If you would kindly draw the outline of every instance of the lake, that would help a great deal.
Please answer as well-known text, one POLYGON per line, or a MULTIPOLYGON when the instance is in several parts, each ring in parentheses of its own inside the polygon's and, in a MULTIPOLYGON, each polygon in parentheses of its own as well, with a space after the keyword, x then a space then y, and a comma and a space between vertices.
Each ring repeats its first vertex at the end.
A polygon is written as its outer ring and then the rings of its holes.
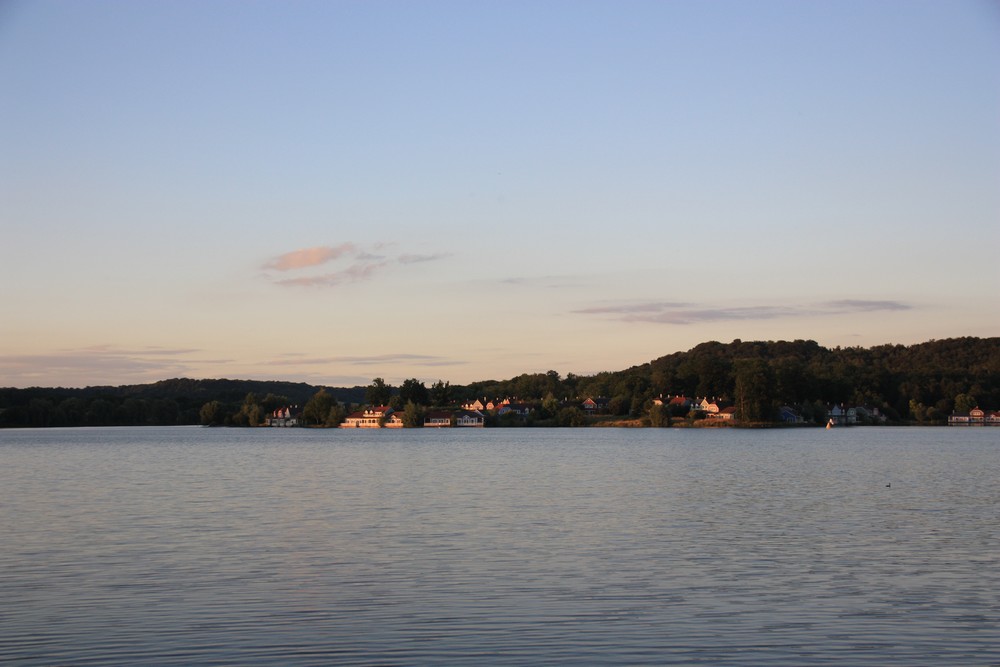
POLYGON ((226 665, 425 664, 1000 665, 1000 428, 678 429, 538 429, 358 430, 154 428, 0 430, 0 662, 18 665, 226 665))

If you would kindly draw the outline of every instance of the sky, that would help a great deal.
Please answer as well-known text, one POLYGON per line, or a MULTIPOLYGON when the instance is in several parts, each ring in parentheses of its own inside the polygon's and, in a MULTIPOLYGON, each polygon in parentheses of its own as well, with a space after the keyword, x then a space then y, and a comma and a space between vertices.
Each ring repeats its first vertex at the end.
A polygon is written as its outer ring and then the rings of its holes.
POLYGON ((933 339, 1000 334, 1000 2, 953 0, 764 0, 298 1, 0 0, 0 277, 4 290, 0 329, 0 387, 131 385, 175 377, 286 380, 336 386, 366 385, 374 378, 459 384, 551 370, 582 375, 624 369, 707 341, 812 339, 827 347, 918 343, 933 339))

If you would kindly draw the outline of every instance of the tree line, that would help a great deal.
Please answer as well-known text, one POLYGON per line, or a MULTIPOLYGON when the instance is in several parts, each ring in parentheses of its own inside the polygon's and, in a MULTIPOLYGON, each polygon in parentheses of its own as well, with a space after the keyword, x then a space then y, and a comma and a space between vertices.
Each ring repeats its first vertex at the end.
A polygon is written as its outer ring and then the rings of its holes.
POLYGON ((607 413, 625 418, 649 418, 654 397, 676 395, 729 399, 736 408, 738 418, 749 423, 773 421, 780 405, 794 406, 807 418, 820 422, 830 404, 873 407, 896 423, 944 423, 953 411, 967 411, 975 406, 1000 410, 1000 338, 964 338, 927 341, 921 344, 826 348, 811 340, 709 342, 625 370, 585 376, 555 372, 527 373, 505 380, 485 380, 457 386, 441 379, 429 386, 412 377, 396 387, 377 377, 366 387, 337 388, 285 382, 174 379, 151 384, 119 387, 0 389, 0 426, 15 427, 187 424, 238 425, 260 423, 272 410, 288 405, 300 405, 305 423, 333 426, 358 405, 390 405, 400 412, 409 409, 415 420, 423 409, 454 406, 466 399, 510 397, 537 403, 542 417, 563 424, 580 423, 577 402, 588 397, 608 397, 607 413))

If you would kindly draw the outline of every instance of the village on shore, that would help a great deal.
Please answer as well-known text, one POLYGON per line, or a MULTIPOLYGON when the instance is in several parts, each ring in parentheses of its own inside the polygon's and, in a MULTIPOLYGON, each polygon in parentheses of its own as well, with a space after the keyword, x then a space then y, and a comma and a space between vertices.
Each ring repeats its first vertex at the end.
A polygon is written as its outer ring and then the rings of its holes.
MULTIPOLYGON (((417 421, 404 410, 398 410, 389 405, 371 406, 348 413, 337 426, 341 428, 483 428, 488 425, 527 425, 547 408, 542 403, 505 398, 492 400, 475 399, 464 402, 460 408, 423 410, 416 413, 417 421)), ((604 397, 589 397, 579 402, 560 401, 560 410, 571 410, 582 418, 573 423, 562 425, 691 426, 695 425, 712 426, 739 425, 737 407, 730 401, 712 398, 695 399, 680 395, 653 398, 649 416, 638 420, 616 420, 609 417, 610 400, 604 397)), ((828 426, 881 425, 887 423, 887 418, 877 407, 829 405, 823 420, 806 421, 800 411, 788 405, 778 408, 776 425, 803 425, 812 424, 828 426)), ((949 417, 948 425, 1000 425, 1000 411, 985 411, 977 407, 969 412, 955 413, 949 417)), ((271 427, 295 427, 304 425, 298 406, 285 406, 274 411, 265 419, 265 425, 271 427)))

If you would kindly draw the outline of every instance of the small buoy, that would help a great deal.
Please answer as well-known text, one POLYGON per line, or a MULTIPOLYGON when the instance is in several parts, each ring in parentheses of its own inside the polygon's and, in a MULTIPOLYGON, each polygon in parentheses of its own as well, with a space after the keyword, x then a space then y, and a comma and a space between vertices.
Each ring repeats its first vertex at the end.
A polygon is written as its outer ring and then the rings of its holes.
POLYGON ((886 484, 886 488, 890 488, 891 486, 891 482, 890 484, 886 484))

